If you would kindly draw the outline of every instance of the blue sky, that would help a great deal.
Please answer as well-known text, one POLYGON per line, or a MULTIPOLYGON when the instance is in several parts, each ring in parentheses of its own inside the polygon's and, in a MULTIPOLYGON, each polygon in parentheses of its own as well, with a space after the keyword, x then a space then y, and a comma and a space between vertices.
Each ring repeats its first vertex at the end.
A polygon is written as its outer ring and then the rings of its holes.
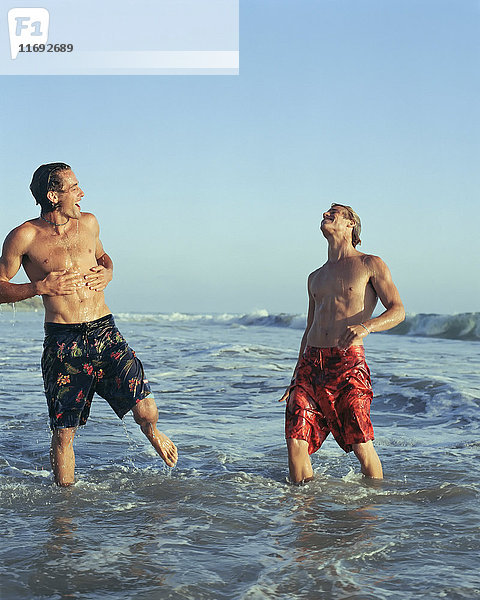
POLYGON ((107 291, 107 302, 113 311, 246 312, 256 309, 298 313, 306 311, 306 275, 326 260, 326 243, 318 229, 322 213, 333 201, 352 205, 363 219, 362 251, 379 255, 388 263, 408 312, 462 312, 479 310, 479 96, 480 2, 474 0, 240 0, 240 76, 54 76, 2 77, 0 104, 0 192, 2 213, 1 238, 17 224, 39 213, 27 187, 34 169, 43 162, 64 161, 72 165, 85 193, 83 209, 98 215, 104 247, 114 260, 115 276, 107 291))

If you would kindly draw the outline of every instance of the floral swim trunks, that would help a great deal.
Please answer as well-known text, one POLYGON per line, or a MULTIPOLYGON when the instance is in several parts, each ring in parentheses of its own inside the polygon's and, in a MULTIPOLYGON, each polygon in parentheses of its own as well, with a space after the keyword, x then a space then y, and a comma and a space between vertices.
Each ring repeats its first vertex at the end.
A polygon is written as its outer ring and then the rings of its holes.
POLYGON ((89 415, 91 403, 95 392, 107 401, 118 416, 122 418, 141 400, 151 394, 150 386, 145 378, 142 364, 116 327, 112 314, 93 321, 75 324, 45 323, 44 349, 41 362, 45 393, 48 405, 51 429, 70 427, 85 425, 89 415))
POLYGON ((352 451, 352 444, 362 443, 375 439, 370 416, 370 407, 373 396, 370 379, 370 371, 366 363, 363 346, 352 346, 345 350, 334 347, 322 348, 307 346, 299 364, 287 402, 285 421, 285 437, 307 441, 309 455, 318 450, 330 432, 341 447, 347 452, 352 451))

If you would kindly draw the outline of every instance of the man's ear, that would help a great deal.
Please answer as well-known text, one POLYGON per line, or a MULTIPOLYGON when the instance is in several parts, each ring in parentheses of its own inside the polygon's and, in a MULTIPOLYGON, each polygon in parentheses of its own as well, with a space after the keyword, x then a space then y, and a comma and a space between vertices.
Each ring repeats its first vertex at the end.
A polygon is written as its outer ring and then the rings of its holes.
POLYGON ((47 199, 54 204, 57 204, 58 202, 58 197, 57 193, 51 190, 47 192, 47 199))

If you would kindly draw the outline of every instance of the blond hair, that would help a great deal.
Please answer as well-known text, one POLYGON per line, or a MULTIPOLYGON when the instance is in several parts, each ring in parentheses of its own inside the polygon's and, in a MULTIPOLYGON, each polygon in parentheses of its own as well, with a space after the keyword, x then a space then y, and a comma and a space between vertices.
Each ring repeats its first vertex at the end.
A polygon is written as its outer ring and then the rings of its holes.
POLYGON ((331 207, 340 207, 344 209, 346 218, 354 222, 355 224, 352 231, 352 242, 353 248, 361 244, 360 234, 361 232, 361 222, 359 217, 355 211, 349 206, 336 203, 333 203, 331 207))

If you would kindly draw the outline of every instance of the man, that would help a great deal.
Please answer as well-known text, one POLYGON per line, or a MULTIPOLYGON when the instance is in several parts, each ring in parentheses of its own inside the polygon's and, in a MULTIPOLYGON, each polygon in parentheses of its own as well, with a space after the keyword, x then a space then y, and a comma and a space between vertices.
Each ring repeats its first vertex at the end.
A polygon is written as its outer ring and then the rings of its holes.
POLYGON ((0 260, 0 302, 16 302, 38 295, 42 295, 45 311, 45 339, 42 360, 42 370, 52 432, 50 455, 55 481, 59 486, 73 485, 75 462, 73 441, 77 426, 86 424, 94 391, 106 399, 120 419, 131 409, 135 420, 156 451, 168 466, 173 467, 177 460, 177 450, 173 442, 157 429, 158 411, 141 364, 116 327, 105 300, 103 291, 112 279, 113 263, 102 247, 97 220, 93 214, 82 212, 79 203, 84 195, 71 168, 64 163, 51 163, 40 166, 33 175, 30 189, 41 209, 40 217, 26 222, 14 229, 6 238, 0 260), (10 282, 22 265, 31 283, 15 284, 10 282))
POLYGON ((309 303, 306 328, 301 342, 299 356, 292 381, 280 401, 287 400, 285 425, 290 477, 292 483, 299 484, 314 478, 310 455, 319 449, 330 431, 339 445, 347 452, 353 450, 360 463, 362 472, 366 477, 383 479, 382 465, 373 445, 374 434, 370 416, 370 406, 373 395, 370 380, 370 373, 364 357, 363 339, 372 332, 388 330, 405 319, 404 308, 387 266, 379 257, 361 253, 355 248, 360 242, 361 222, 350 206, 334 204, 323 216, 320 228, 328 243, 328 261, 308 277, 309 303), (386 309, 379 316, 371 318, 378 298, 386 309))

